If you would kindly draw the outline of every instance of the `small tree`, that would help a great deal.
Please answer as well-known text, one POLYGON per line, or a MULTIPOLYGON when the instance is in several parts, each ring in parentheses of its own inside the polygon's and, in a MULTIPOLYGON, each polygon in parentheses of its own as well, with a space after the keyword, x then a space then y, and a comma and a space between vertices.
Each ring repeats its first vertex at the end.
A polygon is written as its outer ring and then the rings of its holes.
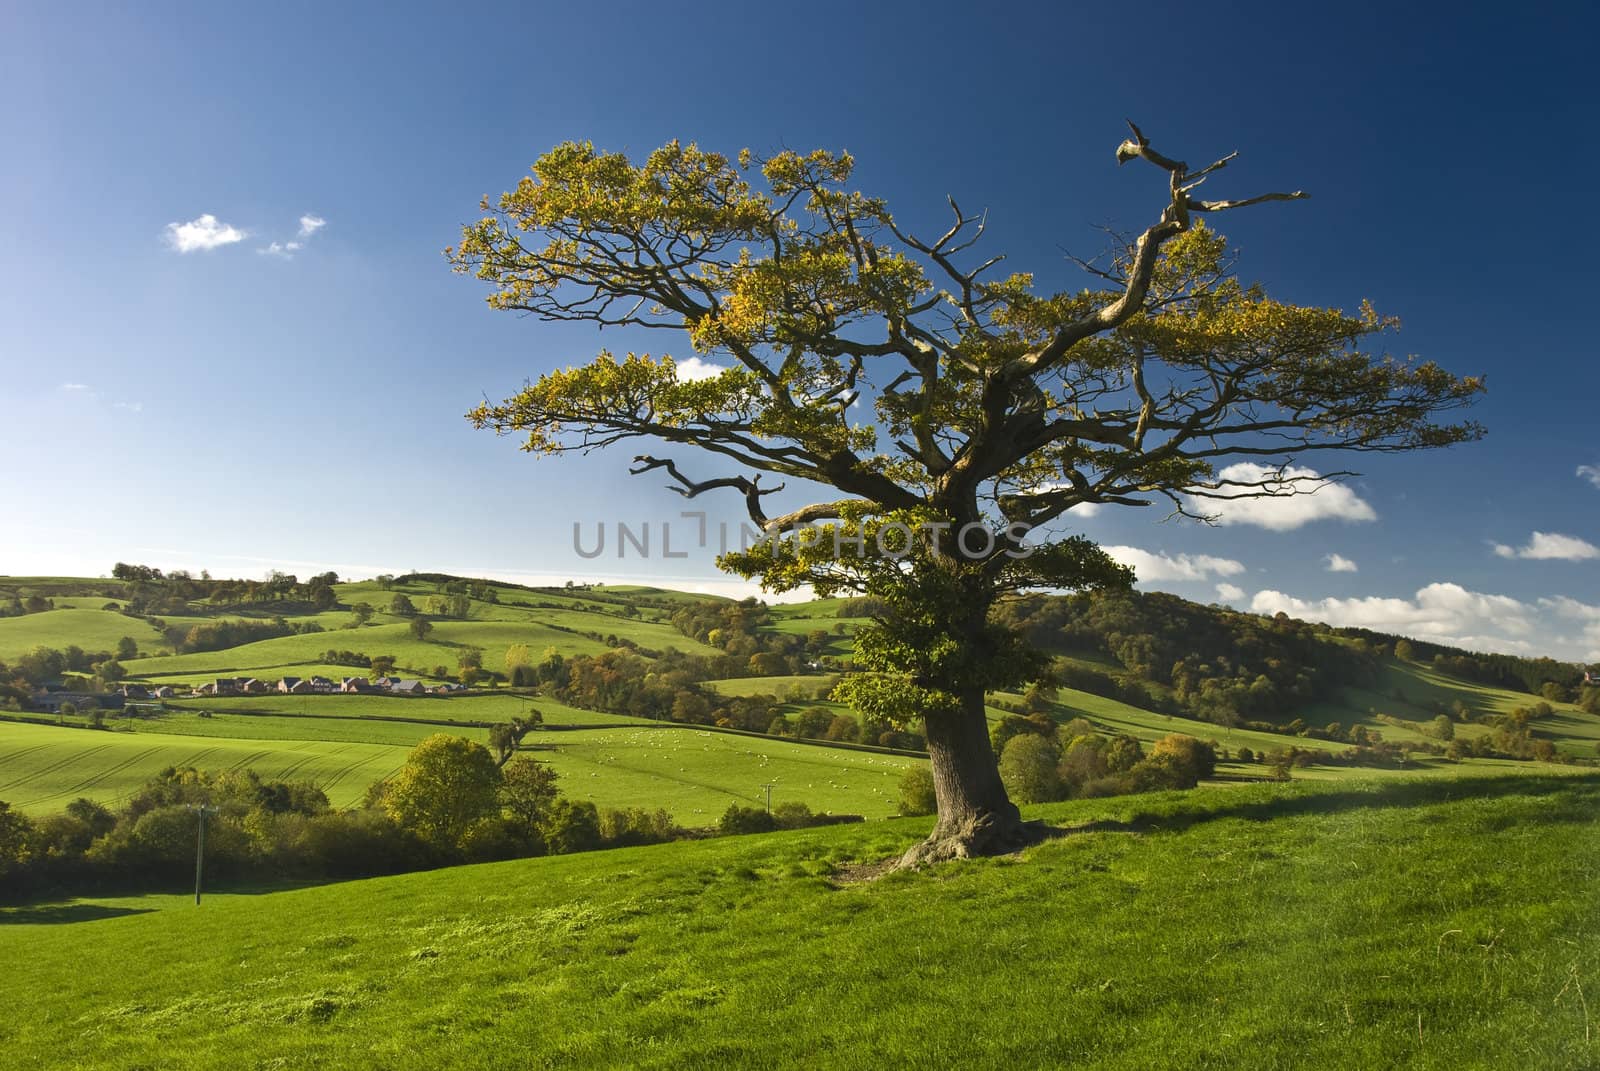
POLYGON ((559 775, 550 765, 525 757, 517 757, 504 766, 502 771, 501 802, 507 816, 521 829, 534 833, 547 823, 551 808, 560 795, 557 786, 559 775))
POLYGON ((515 717, 508 722, 492 725, 489 730, 489 746, 496 756, 497 765, 504 767, 526 735, 535 727, 543 724, 542 714, 536 710, 525 716, 515 717))
POLYGON ((1007 792, 1021 803, 1047 802, 1061 798, 1062 787, 1058 771, 1060 753, 1053 741, 1037 734, 1025 733, 1014 738, 1007 743, 999 761, 999 771, 1007 792))
POLYGON ((469 826, 497 811, 502 774, 486 747, 460 736, 440 733, 429 737, 414 747, 383 795, 383 806, 394 820, 437 848, 454 849, 469 826))
POLYGON ((132 660, 138 656, 138 643, 132 636, 124 636, 118 641, 116 655, 119 660, 132 660))
POLYGON ((413 638, 419 641, 425 641, 434 628, 433 624, 426 617, 416 616, 411 619, 408 626, 408 631, 413 638))
POLYGON ((919 762, 907 766, 899 782, 899 813, 903 816, 915 816, 933 814, 938 809, 933 775, 927 765, 919 762))

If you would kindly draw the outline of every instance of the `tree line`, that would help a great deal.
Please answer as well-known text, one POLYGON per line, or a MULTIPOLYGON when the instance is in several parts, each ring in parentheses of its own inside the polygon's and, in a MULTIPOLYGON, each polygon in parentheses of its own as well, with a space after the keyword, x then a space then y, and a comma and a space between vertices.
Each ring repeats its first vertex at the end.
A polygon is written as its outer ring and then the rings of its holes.
MULTIPOLYGON (((664 809, 604 808, 562 794, 559 774, 547 764, 502 751, 502 762, 484 744, 442 732, 419 742, 395 776, 372 785, 359 805, 341 810, 331 807, 325 793, 311 783, 267 780, 250 770, 208 771, 185 766, 162 770, 116 809, 80 797, 60 813, 34 819, 0 801, 0 889, 15 897, 51 890, 82 892, 177 886, 193 873, 199 805, 207 806, 205 872, 216 882, 344 879, 414 871, 467 862, 483 862, 660 842, 708 832, 682 829, 664 809)), ((814 816, 802 805, 779 811, 786 827, 845 820, 839 816, 814 816)), ((721 832, 749 832, 740 807, 733 804, 721 832)))

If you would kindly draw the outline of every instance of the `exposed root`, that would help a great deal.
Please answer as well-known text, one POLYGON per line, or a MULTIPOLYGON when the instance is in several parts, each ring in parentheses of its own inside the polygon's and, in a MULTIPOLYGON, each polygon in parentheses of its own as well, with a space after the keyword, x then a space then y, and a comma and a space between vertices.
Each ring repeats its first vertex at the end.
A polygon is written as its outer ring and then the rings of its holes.
POLYGON ((1060 835, 1064 832, 1041 822, 1024 822, 1014 819, 1004 820, 989 812, 950 823, 940 822, 928 839, 910 848, 894 866, 895 870, 916 869, 928 865, 952 860, 1013 854, 1033 845, 1060 835))

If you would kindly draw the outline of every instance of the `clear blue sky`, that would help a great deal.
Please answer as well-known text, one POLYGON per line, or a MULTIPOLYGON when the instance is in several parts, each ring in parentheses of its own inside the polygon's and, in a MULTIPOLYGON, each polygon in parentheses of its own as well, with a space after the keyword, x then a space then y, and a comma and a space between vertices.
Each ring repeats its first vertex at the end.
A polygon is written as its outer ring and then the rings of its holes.
POLYGON ((1301 16, 1286 5, 1110 10, 1110 5, 701 5, 475 5, 469 14, 400 5, 10 5, 0 11, 0 195, 7 239, 0 249, 0 572, 102 574, 119 558, 238 575, 333 568, 348 576, 414 568, 535 577, 632 577, 702 587, 718 578, 706 554, 672 562, 577 558, 571 524, 672 519, 685 504, 654 481, 626 477, 627 452, 538 462, 460 419, 475 401, 512 392, 526 376, 592 356, 596 335, 488 312, 477 285, 449 274, 441 255, 483 196, 508 188, 540 152, 567 138, 640 153, 674 137, 721 149, 843 147, 858 157, 857 181, 913 223, 940 219, 945 195, 990 211, 992 245, 1051 284, 1078 286, 1060 251, 1096 252, 1099 225, 1142 226, 1160 203, 1160 176, 1112 161, 1130 115, 1169 152, 1192 160, 1240 150, 1228 191, 1305 187, 1314 199, 1232 214, 1225 222, 1247 274, 1286 299, 1352 307, 1365 297, 1405 320, 1399 346, 1488 380, 1487 441, 1445 453, 1357 459, 1364 476, 1309 518, 1275 515, 1209 529, 1112 508, 1081 519, 1082 530, 1142 565, 1148 584, 1194 597, 1501 648, 1600 660, 1600 371, 1592 322, 1597 274, 1586 228, 1597 165, 1591 49, 1600 26, 1588 7, 1340 6, 1301 16), (185 235, 242 240, 180 253, 168 227, 211 218, 185 235))

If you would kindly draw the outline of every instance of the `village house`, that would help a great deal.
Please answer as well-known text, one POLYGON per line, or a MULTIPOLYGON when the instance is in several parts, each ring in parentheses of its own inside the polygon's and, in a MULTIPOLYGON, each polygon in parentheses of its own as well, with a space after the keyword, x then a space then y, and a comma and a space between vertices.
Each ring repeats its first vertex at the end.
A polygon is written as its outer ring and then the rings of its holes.
POLYGON ((426 686, 420 680, 395 680, 389 690, 397 694, 414 695, 426 694, 426 686))
POLYGON ((42 691, 33 695, 33 705, 41 709, 59 713, 62 706, 69 703, 81 712, 87 709, 120 710, 124 708, 125 700, 122 695, 115 693, 92 693, 65 691, 42 691))

